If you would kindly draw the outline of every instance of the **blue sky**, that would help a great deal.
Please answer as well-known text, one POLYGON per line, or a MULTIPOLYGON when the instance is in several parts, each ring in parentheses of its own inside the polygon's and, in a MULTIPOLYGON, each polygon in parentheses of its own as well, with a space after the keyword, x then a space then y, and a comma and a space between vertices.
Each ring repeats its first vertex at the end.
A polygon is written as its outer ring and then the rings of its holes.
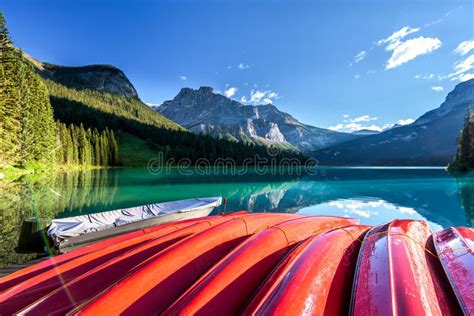
POLYGON ((209 85, 235 99, 250 103, 270 102, 308 124, 345 131, 351 131, 367 127, 379 129, 402 120, 406 123, 441 104, 447 94, 459 82, 474 76, 474 14, 472 1, 381 1, 249 1, 226 1, 62 0, 50 1, 2 0, 0 10, 4 11, 15 44, 40 60, 67 65, 81 65, 103 63, 116 65, 126 73, 145 102, 157 104, 174 97, 182 87, 209 85))

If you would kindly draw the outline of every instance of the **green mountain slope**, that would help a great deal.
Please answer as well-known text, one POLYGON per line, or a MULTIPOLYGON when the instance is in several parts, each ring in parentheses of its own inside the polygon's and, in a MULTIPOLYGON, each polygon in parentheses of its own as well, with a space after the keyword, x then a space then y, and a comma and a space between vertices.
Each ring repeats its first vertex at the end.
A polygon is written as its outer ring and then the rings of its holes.
MULTIPOLYGON (((50 95, 53 107, 55 108, 55 116, 59 118, 66 116, 80 115, 79 111, 89 112, 98 111, 105 114, 110 114, 121 119, 130 120, 156 127, 174 130, 186 130, 172 121, 164 117, 153 110, 136 98, 127 98, 121 95, 89 90, 77 90, 60 84, 48 79, 45 79, 50 95), (71 104, 81 104, 85 109, 75 106, 69 108, 71 104)), ((80 121, 87 121, 86 116, 80 121)))

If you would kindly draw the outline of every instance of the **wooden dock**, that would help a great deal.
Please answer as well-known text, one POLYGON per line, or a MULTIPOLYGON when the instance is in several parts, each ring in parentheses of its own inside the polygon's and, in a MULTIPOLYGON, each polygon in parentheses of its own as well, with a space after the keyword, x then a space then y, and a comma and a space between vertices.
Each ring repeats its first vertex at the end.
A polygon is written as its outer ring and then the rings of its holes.
POLYGON ((7 275, 15 272, 19 270, 23 269, 40 262, 49 258, 48 256, 43 256, 45 257, 41 257, 19 264, 17 264, 6 267, 0 268, 0 278, 7 275))

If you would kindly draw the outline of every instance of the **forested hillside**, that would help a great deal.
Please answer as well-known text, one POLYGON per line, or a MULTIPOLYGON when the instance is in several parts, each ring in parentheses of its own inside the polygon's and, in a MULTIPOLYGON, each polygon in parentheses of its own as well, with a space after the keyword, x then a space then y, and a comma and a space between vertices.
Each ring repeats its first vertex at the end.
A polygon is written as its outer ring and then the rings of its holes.
MULTIPOLYGON (((157 153, 161 152, 165 162, 173 158, 175 163, 180 159, 187 158, 192 164, 201 158, 206 159, 212 162, 219 158, 233 158, 237 164, 241 164, 246 158, 258 156, 264 158, 270 158, 267 147, 215 138, 203 135, 198 135, 188 132, 178 125, 166 119, 136 99, 132 98, 126 98, 116 94, 87 90, 77 90, 46 80, 50 93, 55 118, 64 123, 78 125, 82 124, 87 128, 96 128, 100 131, 107 128, 112 130, 126 132, 148 142, 148 147, 157 153)), ((277 161, 285 157, 302 158, 301 154, 293 151, 281 151, 274 157, 277 161)))
POLYGON ((56 145, 56 130, 47 88, 41 78, 35 72, 32 65, 23 59, 20 52, 12 45, 2 12, 0 12, 0 166, 11 165, 26 167, 36 163, 49 164, 54 161, 54 149, 56 145))
POLYGON ((467 105, 467 111, 465 119, 464 126, 459 135, 458 139, 456 156, 451 164, 449 164, 448 169, 451 171, 467 172, 473 170, 474 170, 474 115, 472 112, 471 104, 469 102, 467 105))
POLYGON ((139 100, 135 98, 129 98, 116 94, 90 90, 80 90, 68 87, 45 78, 45 81, 50 94, 52 104, 55 110, 55 117, 62 121, 71 122, 69 121, 82 122, 89 125, 103 127, 117 125, 117 121, 130 121, 131 124, 143 124, 155 127, 173 130, 179 130, 184 131, 185 129, 168 119, 158 114, 139 100), (100 112, 99 117, 94 117, 92 114, 100 112))

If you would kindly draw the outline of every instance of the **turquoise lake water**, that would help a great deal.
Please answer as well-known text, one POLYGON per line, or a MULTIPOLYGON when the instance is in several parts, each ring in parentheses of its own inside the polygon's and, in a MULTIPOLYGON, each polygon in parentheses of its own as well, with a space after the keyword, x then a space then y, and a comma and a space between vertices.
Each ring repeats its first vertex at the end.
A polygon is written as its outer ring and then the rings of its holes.
POLYGON ((261 174, 255 170, 250 170, 241 175, 223 174, 222 170, 213 170, 212 174, 204 175, 189 169, 183 174, 176 169, 163 170, 157 174, 144 169, 117 169, 64 173, 41 180, 23 179, 0 187, 0 222, 1 226, 0 263, 20 262, 28 257, 14 252, 22 221, 26 218, 37 216, 55 218, 115 209, 165 201, 210 196, 222 196, 228 199, 227 205, 217 208, 214 213, 246 210, 253 212, 287 212, 314 215, 333 215, 359 218, 362 224, 376 225, 385 223, 395 218, 408 218, 428 221, 431 228, 436 231, 449 226, 474 226, 474 176, 454 177, 442 169, 429 168, 317 168, 316 174, 306 175, 288 171, 284 173, 269 171, 261 174))

